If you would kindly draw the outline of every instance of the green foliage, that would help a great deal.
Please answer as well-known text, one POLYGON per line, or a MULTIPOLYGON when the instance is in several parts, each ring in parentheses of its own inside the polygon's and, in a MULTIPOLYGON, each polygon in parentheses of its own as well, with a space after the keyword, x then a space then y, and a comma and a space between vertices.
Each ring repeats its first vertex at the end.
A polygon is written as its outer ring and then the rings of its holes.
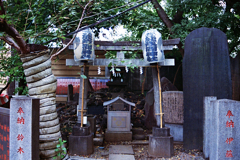
POLYGON ((56 159, 58 157, 64 158, 67 152, 67 150, 64 143, 66 143, 66 142, 64 139, 63 142, 61 138, 59 138, 59 142, 56 146, 56 147, 55 151, 57 152, 57 157, 53 157, 53 159, 56 159))
MULTIPOLYGON (((12 82, 16 81, 20 82, 21 79, 25 80, 25 76, 23 70, 22 63, 19 57, 16 53, 12 56, 10 56, 10 50, 5 47, 2 47, 0 50, 0 69, 1 67, 0 74, 0 83, 7 84, 8 82, 12 82), (8 77, 8 80, 3 78, 5 78, 8 77)), ((22 86, 15 89, 15 93, 20 92, 24 95, 28 94, 28 90, 27 86, 23 87, 22 86)), ((14 52, 14 50, 11 51, 14 52)), ((26 86, 26 83, 25 84, 26 86)))

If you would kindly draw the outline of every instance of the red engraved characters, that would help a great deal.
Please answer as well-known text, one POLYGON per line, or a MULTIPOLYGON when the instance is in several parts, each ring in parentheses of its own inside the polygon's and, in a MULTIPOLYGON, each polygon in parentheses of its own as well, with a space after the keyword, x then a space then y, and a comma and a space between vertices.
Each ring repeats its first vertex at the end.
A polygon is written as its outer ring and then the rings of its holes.
POLYGON ((18 134, 17 138, 18 142, 20 139, 21 141, 25 138, 24 137, 22 134, 18 134))
POLYGON ((233 157, 232 152, 231 150, 227 150, 226 155, 227 158, 229 158, 233 157))
POLYGON ((228 110, 226 117, 227 115, 230 119, 230 116, 234 116, 230 110, 228 110))
POLYGON ((229 139, 228 137, 226 141, 224 141, 228 144, 232 144, 230 143, 234 140, 231 136, 229 139))
POLYGON ((231 120, 226 122, 226 127, 230 127, 234 128, 234 122, 231 120))
POLYGON ((24 153, 23 148, 19 147, 18 151, 16 152, 19 153, 21 153, 19 154, 24 153))
POLYGON ((23 117, 19 118, 18 116, 17 123, 20 124, 24 124, 25 120, 23 117))
POLYGON ((22 108, 21 107, 19 108, 17 114, 18 112, 21 116, 22 113, 24 113, 22 108))

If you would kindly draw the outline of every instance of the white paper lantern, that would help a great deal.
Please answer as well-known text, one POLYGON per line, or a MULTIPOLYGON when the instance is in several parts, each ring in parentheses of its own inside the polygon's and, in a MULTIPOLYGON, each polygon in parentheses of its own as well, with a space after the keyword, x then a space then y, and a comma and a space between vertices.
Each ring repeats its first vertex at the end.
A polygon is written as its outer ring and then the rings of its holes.
POLYGON ((142 43, 142 47, 144 59, 146 61, 149 63, 156 63, 164 61, 165 59, 162 42, 162 38, 161 33, 160 33, 155 29, 151 29, 146 31, 142 34, 142 40, 141 38, 142 43))
POLYGON ((75 61, 86 60, 93 60, 95 58, 94 49, 94 38, 95 40, 94 34, 89 27, 88 29, 86 29, 77 33, 77 35, 73 42, 74 50, 74 59, 75 61))

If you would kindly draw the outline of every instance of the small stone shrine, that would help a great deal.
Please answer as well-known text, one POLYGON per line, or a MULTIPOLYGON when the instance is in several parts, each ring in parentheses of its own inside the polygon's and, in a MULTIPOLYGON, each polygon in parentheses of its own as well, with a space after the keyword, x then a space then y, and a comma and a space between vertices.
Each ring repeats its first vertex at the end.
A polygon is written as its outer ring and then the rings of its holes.
POLYGON ((105 140, 108 141, 131 141, 132 139, 131 124, 131 106, 135 106, 135 104, 131 102, 127 101, 120 97, 117 97, 109 101, 103 103, 103 106, 107 106, 107 129, 105 133, 105 140), (117 101, 121 101, 125 103, 127 105, 120 107, 123 108, 125 109, 120 111, 115 109, 112 104, 117 101), (126 107, 126 108, 123 107, 127 106, 126 107))
POLYGON ((183 81, 184 103, 184 113, 183 136, 184 148, 189 149, 202 149, 203 145, 203 98, 206 96, 215 96, 219 99, 227 98, 228 99, 232 99, 232 85, 231 76, 230 59, 228 49, 227 37, 221 30, 213 28, 207 28, 203 27, 193 31, 186 37, 184 51, 185 51, 183 59, 183 81))

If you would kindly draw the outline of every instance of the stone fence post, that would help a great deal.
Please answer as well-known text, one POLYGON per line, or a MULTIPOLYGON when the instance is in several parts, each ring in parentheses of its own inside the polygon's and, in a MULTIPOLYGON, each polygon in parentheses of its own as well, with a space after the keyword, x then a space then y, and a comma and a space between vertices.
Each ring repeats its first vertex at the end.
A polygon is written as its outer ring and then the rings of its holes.
POLYGON ((39 158, 39 104, 39 99, 23 96, 18 96, 20 97, 15 97, 11 99, 10 104, 10 159, 13 160, 38 160, 39 158))

